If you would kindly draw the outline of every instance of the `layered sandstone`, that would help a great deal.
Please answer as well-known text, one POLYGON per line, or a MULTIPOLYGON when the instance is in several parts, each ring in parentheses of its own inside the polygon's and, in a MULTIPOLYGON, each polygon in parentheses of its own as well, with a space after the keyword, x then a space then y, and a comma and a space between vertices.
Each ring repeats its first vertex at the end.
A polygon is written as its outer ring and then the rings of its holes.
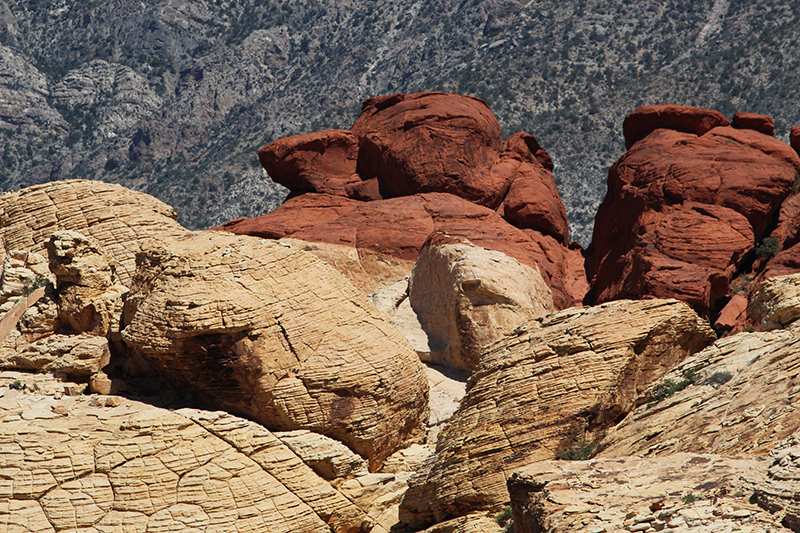
POLYGON ((513 511, 515 533, 551 532, 560 533, 689 531, 703 533, 734 531, 753 533, 781 529, 779 520, 750 501, 753 491, 752 485, 742 479, 743 475, 756 477, 765 473, 768 462, 765 458, 740 458, 706 454, 679 454, 649 459, 631 458, 568 462, 564 461, 541 461, 517 471, 507 480, 513 511))
POLYGON ((238 219, 220 227, 227 231, 276 239, 286 237, 306 241, 320 258, 330 262, 368 293, 396 282, 411 273, 396 271, 409 261, 413 263, 433 229, 450 232, 436 219, 448 219, 455 224, 452 234, 488 248, 501 251, 534 268, 538 264, 559 309, 580 304, 588 288, 579 246, 571 246, 566 212, 552 174, 553 160, 530 133, 516 133, 504 143, 498 122, 485 103, 477 98, 443 93, 397 94, 372 98, 364 102, 361 114, 349 131, 331 130, 278 139, 260 151, 261 163, 274 180, 291 188, 293 195, 277 211, 252 219, 238 219), (521 243, 527 250, 514 253, 521 243), (490 228, 485 226, 485 219, 492 217, 490 228), (393 265, 389 272, 382 264, 393 265))
POLYGON ((149 361, 174 385, 200 403, 246 415, 275 430, 307 429, 336 438, 369 460, 372 469, 408 441, 421 437, 422 425, 427 417, 428 385, 419 359, 399 332, 388 324, 367 298, 330 267, 304 251, 271 241, 216 232, 204 232, 169 241, 152 242, 139 256, 137 272, 126 301, 122 335, 129 348, 149 361))
POLYGON ((174 220, 178 217, 172 208, 151 196, 116 185, 101 182, 84 180, 70 180, 44 184, 0 195, 0 255, 7 255, 11 249, 43 254, 45 243, 54 232, 65 230, 77 231, 96 240, 105 252, 118 264, 117 273, 122 284, 127 285, 132 278, 135 268, 135 256, 143 241, 149 238, 161 238, 180 235, 187 231, 174 220))
POLYGON ((800 475, 800 440, 795 436, 788 439, 771 453, 772 462, 765 476, 761 477, 749 476, 756 479, 754 497, 760 506, 774 514, 783 526, 795 531, 800 530, 800 475))
POLYGON ((730 455, 762 455, 768 453, 780 442, 800 429, 800 419, 797 415, 798 388, 794 377, 800 370, 800 360, 797 356, 800 340, 795 329, 758 333, 741 333, 723 338, 678 365, 645 392, 642 404, 609 432, 600 445, 600 457, 612 458, 630 456, 663 456, 684 452, 730 455))
POLYGON ((626 119, 625 132, 628 151, 609 171, 607 195, 597 214, 591 252, 587 260, 587 273, 591 281, 594 301, 601 302, 623 298, 672 297, 685 301, 705 316, 714 316, 723 303, 731 280, 753 258, 756 247, 767 234, 783 202, 791 192, 800 168, 800 159, 788 145, 754 129, 737 129, 728 126, 726 119, 714 111, 676 106, 649 106, 635 111, 626 119))
POLYGON ((614 302, 591 308, 574 308, 526 322, 505 338, 494 343, 482 354, 481 361, 470 378, 466 395, 457 411, 440 434, 435 454, 413 478, 401 508, 401 520, 415 527, 424 526, 479 509, 498 510, 508 498, 505 484, 506 476, 519 467, 543 460, 553 459, 557 454, 585 441, 592 442, 635 407, 648 385, 686 357, 711 343, 715 334, 687 305, 676 301, 647 300, 614 302))
POLYGON ((371 531, 376 522, 317 474, 273 434, 257 424, 226 414, 187 409, 173 411, 118 397, 48 395, 8 389, 0 400, 0 440, 0 490, 4 505, 0 506, 0 524, 11 530, 51 532, 78 529, 89 532, 133 531, 197 532, 243 529, 273 533, 284 532, 354 533, 371 531))

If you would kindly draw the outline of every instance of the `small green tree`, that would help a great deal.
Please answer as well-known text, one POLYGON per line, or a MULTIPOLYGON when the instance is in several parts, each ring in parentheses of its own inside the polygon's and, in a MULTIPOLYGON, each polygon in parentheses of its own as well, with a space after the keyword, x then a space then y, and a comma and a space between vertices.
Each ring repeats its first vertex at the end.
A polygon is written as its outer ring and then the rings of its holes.
POLYGON ((771 257, 775 256, 779 251, 779 237, 767 237, 762 240, 761 244, 757 247, 756 252, 757 256, 771 257))

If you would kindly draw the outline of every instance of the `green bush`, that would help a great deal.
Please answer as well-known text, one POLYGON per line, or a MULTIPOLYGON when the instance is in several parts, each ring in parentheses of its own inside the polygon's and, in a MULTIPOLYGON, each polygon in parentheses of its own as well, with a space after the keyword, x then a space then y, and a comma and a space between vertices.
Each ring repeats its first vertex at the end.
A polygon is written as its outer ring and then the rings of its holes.
POLYGON ((688 370, 683 373, 683 379, 677 382, 670 379, 665 379, 657 388, 652 402, 648 403, 647 408, 651 408, 667 398, 695 383, 699 377, 694 370, 688 370))
POLYGON ((560 450, 557 454, 558 458, 562 460, 577 461, 590 459, 595 451, 595 444, 587 442, 581 439, 575 443, 572 447, 560 450))
POLYGON ((494 519, 497 524, 502 527, 506 527, 509 523, 512 515, 512 510, 510 506, 506 506, 494 519))
POLYGON ((779 251, 779 237, 767 237, 762 240, 761 244, 757 247, 756 252, 757 256, 771 257, 775 256, 779 251))

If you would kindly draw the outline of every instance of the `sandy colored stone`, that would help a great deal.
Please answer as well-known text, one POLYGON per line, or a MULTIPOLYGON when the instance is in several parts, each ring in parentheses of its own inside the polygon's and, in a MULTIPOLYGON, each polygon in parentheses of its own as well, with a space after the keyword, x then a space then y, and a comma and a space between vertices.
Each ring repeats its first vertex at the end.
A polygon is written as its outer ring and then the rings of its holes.
POLYGON ((177 215, 171 207, 151 196, 130 190, 118 185, 95 181, 81 180, 70 180, 47 183, 0 195, 0 255, 5 255, 10 250, 22 250, 44 254, 44 244, 54 232, 65 230, 75 230, 95 239, 106 253, 119 264, 118 274, 121 283, 127 286, 135 270, 135 256, 145 238, 161 238, 183 234, 187 231, 175 221, 177 215))
POLYGON ((171 241, 154 242, 140 256, 139 267, 126 302, 123 337, 129 348, 149 361, 178 389, 205 404, 247 415, 276 430, 309 429, 341 441, 369 460, 373 469, 406 442, 422 436, 422 426, 427 417, 428 387, 422 364, 400 333, 394 329, 364 296, 332 268, 305 252, 271 241, 219 232, 202 232, 171 241))
POLYGON ((800 429, 800 418, 797 411, 800 391, 795 378, 800 369, 800 339, 794 329, 759 333, 741 333, 720 339, 704 350, 688 358, 665 375, 663 379, 653 383, 643 395, 642 404, 609 432, 600 444, 600 457, 663 456, 679 452, 710 453, 729 455, 760 455, 768 453, 781 441, 800 429), (686 381, 688 375, 693 383, 660 401, 657 397, 659 390, 686 381))
POLYGON ((328 480, 333 480, 339 478, 348 478, 368 473, 368 465, 361 457, 339 442, 324 436, 305 430, 299 430, 290 432, 276 432, 275 435, 319 475, 328 480))
POLYGON ((95 240, 75 231, 61 231, 53 234, 45 244, 50 262, 50 268, 57 280, 59 316, 62 325, 78 333, 88 333, 105 336, 111 333, 118 333, 122 312, 123 296, 129 289, 119 283, 116 266, 95 240))
POLYGON ((800 439, 794 436, 777 447, 771 454, 772 461, 765 476, 759 477, 752 474, 748 477, 757 479, 755 487, 755 499, 761 507, 776 515, 782 525, 794 531, 800 530, 800 465, 800 439))
POLYGON ((123 531, 200 532, 242 530, 269 533, 367 533, 375 522, 316 473, 276 437, 259 425, 227 414, 187 409, 174 412, 124 398, 111 407, 87 397, 56 397, 4 388, 0 403, 0 525, 11 531, 41 531, 74 530, 104 532, 123 531), (58 406, 69 414, 29 418, 17 416, 16 412, 52 411, 58 406))
POLYGON ((513 473, 508 480, 508 489, 511 496, 515 533, 549 532, 554 533, 586 533, 626 531, 665 531, 668 524, 671 531, 689 531, 701 533, 737 531, 752 533, 784 531, 775 518, 748 501, 753 492, 752 485, 741 479, 745 475, 763 474, 769 462, 762 458, 743 458, 682 453, 664 457, 647 459, 637 458, 608 459, 587 461, 544 461, 530 465, 513 473))
POLYGON ((554 458, 559 451, 570 448, 581 440, 592 442, 600 438, 607 428, 633 409, 649 384, 658 379, 678 362, 712 342, 714 335, 709 326, 686 305, 674 300, 616 301, 591 308, 573 308, 526 322, 510 335, 488 347, 469 380, 467 394, 456 412, 439 435, 435 454, 414 477, 401 507, 401 521, 419 528, 480 509, 498 512, 508 499, 505 483, 507 474, 521 466, 554 458))
POLYGON ((430 361, 436 358, 440 358, 441 354, 432 354, 431 342, 421 323, 417 314, 412 307, 408 294, 408 284, 410 276, 406 276, 401 280, 393 284, 377 290, 369 295, 370 300, 403 335, 408 341, 422 361, 430 361))
POLYGON ((25 341, 22 334, 11 334, 0 347, 0 367, 4 369, 12 369, 52 373, 86 382, 92 374, 96 373, 110 362, 110 353, 108 341, 105 337, 86 335, 67 335, 57 334, 48 336, 30 343, 25 341))
POLYGON ((410 303, 428 337, 431 349, 429 362, 469 371, 477 367, 482 350, 492 342, 503 337, 525 321, 548 314, 554 310, 552 294, 539 272, 502 253, 472 245, 469 241, 455 242, 443 235, 423 248, 415 265, 409 284, 410 303))
POLYGON ((800 274, 770 278, 761 283, 751 297, 748 306, 748 314, 756 323, 760 323, 762 331, 787 328, 800 317, 800 274))

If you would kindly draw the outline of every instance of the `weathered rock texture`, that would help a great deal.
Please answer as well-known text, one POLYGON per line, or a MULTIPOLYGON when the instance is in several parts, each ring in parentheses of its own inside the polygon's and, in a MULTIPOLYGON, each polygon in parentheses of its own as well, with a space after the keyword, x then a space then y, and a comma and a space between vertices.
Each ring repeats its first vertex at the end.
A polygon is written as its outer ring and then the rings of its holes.
POLYGON ((553 161, 532 135, 517 132, 504 143, 499 124, 485 103, 477 98, 443 93, 397 94, 368 99, 350 131, 331 130, 279 139, 260 150, 260 160, 274 181, 288 186, 295 196, 274 212, 253 219, 232 221, 219 229, 270 238, 290 237, 306 241, 353 247, 355 251, 340 250, 339 259, 327 249, 319 257, 342 266, 352 262, 344 257, 359 257, 359 283, 368 293, 403 278, 408 272, 392 279, 364 279, 362 273, 385 273, 385 268, 371 266, 377 261, 413 261, 432 232, 431 219, 450 218, 458 227, 454 234, 491 249, 500 250, 530 266, 540 265, 546 283, 552 288, 557 309, 580 303, 588 289, 578 246, 570 247, 567 216, 552 174, 553 161), (476 219, 487 219, 492 214, 491 227, 482 228, 476 219), (520 244, 529 249, 517 255, 509 251, 520 244), (491 233, 495 246, 480 244, 491 233), (309 192, 328 194, 309 196, 309 192))
POLYGON ((309 251, 336 267, 367 293, 394 283, 410 275, 413 265, 426 242, 439 233, 458 239, 466 239, 474 245, 501 252, 532 268, 537 268, 552 291, 555 308, 563 308, 579 304, 588 288, 583 270, 583 258, 579 249, 566 248, 554 238, 529 229, 519 229, 505 222, 496 212, 453 195, 442 193, 428 193, 373 202, 362 202, 333 195, 308 193, 289 199, 275 211, 252 219, 233 221, 220 228, 230 232, 274 239, 285 237, 310 243, 329 243, 333 246, 308 245, 309 251))
POLYGON ((337 272, 308 253, 275 242, 217 232, 206 232, 164 242, 154 242, 139 255, 137 271, 125 307, 123 338, 130 348, 152 363, 171 382, 200 402, 249 416, 270 428, 284 430, 307 429, 338 439, 369 460, 373 469, 406 442, 420 436, 427 414, 428 388, 422 363, 399 332, 389 325, 369 301, 337 272))
POLYGON ((759 324, 762 331, 787 328, 800 318, 800 274, 793 275, 775 277, 763 281, 754 292, 748 305, 748 314, 755 322, 759 324))
POLYGON ((435 238, 423 248, 415 265, 409 284, 409 301, 429 337, 430 355, 423 360, 465 370, 474 369, 484 348, 492 342, 503 337, 527 320, 543 316, 553 311, 552 293, 537 270, 524 265, 502 253, 473 246, 467 242, 459 243, 446 238, 435 238))
POLYGON ((87 532, 138 531, 228 531, 357 533, 369 531, 376 522, 311 469, 272 433, 255 423, 226 414, 186 409, 174 412, 118 397, 100 403, 97 396, 61 397, 6 389, 0 401, 0 526, 3 530, 49 532, 78 529, 87 532))
POLYGON ((163 238, 181 235, 187 231, 175 221, 176 215, 172 208, 148 195, 107 183, 83 180, 71 180, 50 183, 4 194, 0 198, 0 254, 7 255, 10 250, 23 250, 40 254, 44 253, 44 244, 54 232, 65 230, 74 230, 96 240, 108 256, 117 263, 117 274, 121 283, 127 286, 135 270, 135 255, 140 248, 141 242, 148 238, 163 238))
POLYGON ((505 486, 506 476, 519 467, 539 461, 553 459, 559 451, 572 447, 576 442, 597 440, 607 428, 633 409, 646 387, 678 362, 712 342, 715 334, 687 305, 676 301, 649 300, 640 302, 622 301, 589 308, 567 310, 525 323, 507 337, 490 346, 484 353, 468 384, 467 393, 458 410, 439 436, 435 455, 412 480, 401 509, 401 520, 415 527, 423 526, 480 509, 498 509, 509 498, 505 486))
POLYGON ((796 436, 788 440, 771 453, 773 460, 766 475, 755 484, 755 499, 759 505, 771 512, 776 514, 776 518, 780 520, 782 525, 796 532, 800 530, 800 467, 800 444, 796 436))
POLYGON ((644 394, 645 402, 609 432, 600 445, 600 457, 661 456, 682 452, 711 453, 726 455, 762 455, 768 453, 781 441, 800 429, 800 417, 797 412, 799 388, 797 382, 800 360, 797 356, 800 345, 796 330, 781 330, 764 333, 742 333, 725 337, 672 369, 661 381, 653 384, 644 394))
POLYGON ((544 461, 530 465, 516 472, 509 478, 508 485, 513 512, 515 533, 561 533, 687 531, 702 533, 737 531, 752 533, 782 530, 777 519, 748 501, 753 492, 751 486, 740 478, 763 473, 768 463, 764 458, 734 458, 714 455, 676 454, 668 457, 648 459, 632 458, 569 462, 563 461, 544 461))
POLYGON ((733 276, 742 269, 775 220, 782 202, 790 193, 800 170, 800 159, 788 145, 756 130, 728 128, 726 119, 714 111, 676 106, 650 106, 634 111, 625 122, 626 143, 630 149, 609 171, 607 195, 597 214, 591 251, 586 266, 596 302, 639 297, 677 298, 688 303, 705 317, 716 314, 733 276))

